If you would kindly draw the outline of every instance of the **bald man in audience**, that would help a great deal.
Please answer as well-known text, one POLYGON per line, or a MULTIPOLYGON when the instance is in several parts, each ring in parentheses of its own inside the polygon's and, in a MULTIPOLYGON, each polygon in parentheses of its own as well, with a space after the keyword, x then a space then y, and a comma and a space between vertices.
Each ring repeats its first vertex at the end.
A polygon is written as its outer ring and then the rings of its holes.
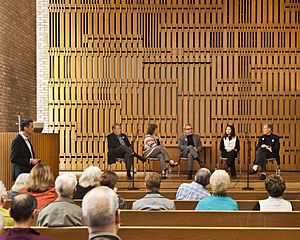
POLYGON ((115 192, 111 189, 102 185, 101 187, 97 187, 88 192, 84 197, 82 203, 83 219, 85 223, 88 227, 89 233, 89 240, 120 240, 117 234, 119 228, 120 220, 120 211, 118 208, 118 198, 115 192))
POLYGON ((59 176, 58 176, 55 182, 55 189, 58 195, 58 198, 40 211, 37 222, 39 226, 57 227, 76 226, 82 226, 82 210, 79 206, 74 203, 73 198, 74 194, 76 191, 77 178, 76 178, 75 174, 64 174, 59 176))
POLYGON ((37 200, 32 196, 28 194, 20 194, 15 196, 12 200, 11 204, 10 213, 11 217, 14 219, 15 223, 14 227, 6 229, 6 233, 0 236, 0 240, 39 240, 51 240, 51 238, 46 237, 42 237, 37 231, 31 228, 31 226, 35 225, 35 221, 37 213, 37 200))
POLYGON ((158 173, 154 172, 152 172, 147 174, 145 178, 145 182, 147 191, 147 193, 145 197, 134 202, 132 208, 134 210, 175 210, 175 206, 174 201, 168 199, 163 197, 159 192, 161 183, 161 177, 158 173))

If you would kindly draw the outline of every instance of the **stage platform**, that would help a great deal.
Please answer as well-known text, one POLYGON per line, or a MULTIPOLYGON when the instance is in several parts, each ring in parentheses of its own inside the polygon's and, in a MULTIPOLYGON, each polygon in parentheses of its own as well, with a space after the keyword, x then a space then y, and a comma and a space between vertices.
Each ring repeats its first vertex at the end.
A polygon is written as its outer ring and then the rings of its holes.
MULTIPOLYGON (((177 190, 180 184, 185 182, 188 183, 192 181, 186 179, 188 175, 184 174, 178 176, 176 170, 171 173, 167 179, 162 180, 161 190, 168 191, 168 190, 173 191, 177 190)), ((300 192, 300 172, 281 172, 281 176, 283 177, 286 182, 286 187, 287 185, 286 191, 291 191, 300 192)), ((242 172, 241 177, 237 176, 237 180, 232 180, 229 189, 231 191, 239 191, 247 185, 246 176, 246 172, 242 172)), ((259 175, 249 175, 250 182, 249 180, 250 187, 255 188, 255 191, 265 191, 264 181, 258 179, 259 175)), ((132 185, 132 181, 127 179, 125 172, 115 172, 119 175, 119 180, 116 187, 120 190, 125 190, 132 185)), ((145 185, 144 178, 145 176, 143 172, 137 172, 135 179, 135 186, 141 189, 141 191, 145 190, 145 185)), ((80 178, 81 172, 73 172, 80 178)), ((273 174, 272 172, 268 172, 267 175, 273 174)), ((67 173, 63 171, 62 173, 67 173)), ((210 186, 207 187, 210 189, 210 186)))

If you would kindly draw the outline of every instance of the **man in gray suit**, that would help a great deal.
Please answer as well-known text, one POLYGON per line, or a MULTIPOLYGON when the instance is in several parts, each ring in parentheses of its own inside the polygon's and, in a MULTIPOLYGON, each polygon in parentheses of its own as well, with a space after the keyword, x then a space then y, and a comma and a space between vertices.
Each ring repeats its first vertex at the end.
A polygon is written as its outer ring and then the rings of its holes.
POLYGON ((159 192, 161 183, 161 177, 158 173, 152 172, 145 177, 145 180, 147 192, 146 196, 143 198, 134 202, 132 208, 134 210, 175 210, 175 206, 174 201, 168 199, 163 197, 159 192))
POLYGON ((200 167, 203 163, 200 159, 200 154, 202 146, 201 143, 200 136, 196 134, 193 134, 193 129, 192 125, 188 123, 184 127, 184 134, 181 135, 178 140, 178 144, 180 151, 181 157, 188 158, 188 175, 187 179, 190 180, 192 179, 192 175, 194 163, 194 159, 195 160, 199 163, 200 167))

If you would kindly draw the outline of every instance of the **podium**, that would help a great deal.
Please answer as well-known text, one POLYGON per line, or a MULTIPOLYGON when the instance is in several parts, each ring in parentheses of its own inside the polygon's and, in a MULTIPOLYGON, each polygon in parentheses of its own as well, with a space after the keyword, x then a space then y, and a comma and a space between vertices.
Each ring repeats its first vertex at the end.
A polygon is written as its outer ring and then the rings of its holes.
MULTIPOLYGON (((43 163, 49 165, 53 174, 55 178, 58 176, 59 170, 59 134, 49 133, 34 133, 30 139, 34 149, 36 158, 41 159, 43 163)), ((12 141, 18 133, 16 132, 0 132, 0 179, 4 184, 8 191, 12 185, 12 164, 10 160, 10 146, 12 141)))

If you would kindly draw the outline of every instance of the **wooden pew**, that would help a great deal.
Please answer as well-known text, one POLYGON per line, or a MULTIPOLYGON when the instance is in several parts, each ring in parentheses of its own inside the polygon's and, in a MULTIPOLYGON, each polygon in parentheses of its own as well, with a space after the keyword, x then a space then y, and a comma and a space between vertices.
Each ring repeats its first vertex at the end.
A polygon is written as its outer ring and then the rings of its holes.
POLYGON ((300 212, 268 212, 246 211, 238 211, 234 212, 230 211, 196 211, 190 210, 156 211, 144 211, 122 210, 121 213, 121 226, 164 226, 205 227, 213 227, 211 226, 220 227, 300 227, 300 212))
MULTIPOLYGON (((194 210, 196 206, 198 203, 198 201, 191 201, 175 200, 174 203, 175 201, 176 210, 194 210)), ((238 206, 239 206, 239 210, 252 210, 255 205, 257 202, 257 200, 237 200, 238 206)), ((294 210, 295 211, 300 211, 300 200, 291 200, 289 201, 293 204, 294 210)), ((127 209, 132 209, 132 206, 133 202, 137 199, 126 199, 127 209)), ((79 200, 78 202, 78 200, 76 201, 77 205, 81 206, 81 201, 79 200)))
MULTIPOLYGON (((191 201, 175 200, 174 203, 175 201, 176 210, 194 210, 196 206, 198 203, 198 201, 191 201)), ((239 210, 252 210, 255 205, 257 202, 257 200, 237 200, 238 206, 239 206, 239 210)), ((290 200, 290 201, 293 205, 295 211, 300 211, 300 200, 290 200)), ((132 209, 132 205, 135 200, 136 202, 136 199, 125 199, 127 205, 127 209, 132 209)), ((79 206, 83 205, 82 204, 82 200, 80 199, 74 199, 74 202, 79 206)), ((5 205, 5 208, 8 209, 10 208, 10 204, 11 204, 10 200, 8 200, 5 205)))
MULTIPOLYGON (((228 191, 228 196, 229 196, 236 200, 258 200, 265 199, 269 196, 268 195, 266 191, 228 191)), ((144 191, 118 191, 119 195, 126 199, 139 199, 145 196, 146 192, 144 191)), ((296 200, 297 197, 299 193, 299 191, 286 191, 283 196, 286 200, 296 200)), ((175 199, 176 197, 176 190, 166 191, 164 190, 159 192, 165 197, 171 199, 175 199)))
MULTIPOLYGON (((151 240, 155 239, 168 240, 180 240, 187 239, 191 240, 208 239, 228 240, 235 239, 255 239, 272 240, 276 239, 295 240, 299 238, 300 234, 300 228, 263 228, 219 227, 144 227, 120 227, 118 234, 123 240, 151 240)), ((35 229, 43 236, 50 237, 55 240, 64 240, 68 239, 77 240, 83 240, 88 239, 88 231, 87 227, 52 228, 37 228, 35 229)))

